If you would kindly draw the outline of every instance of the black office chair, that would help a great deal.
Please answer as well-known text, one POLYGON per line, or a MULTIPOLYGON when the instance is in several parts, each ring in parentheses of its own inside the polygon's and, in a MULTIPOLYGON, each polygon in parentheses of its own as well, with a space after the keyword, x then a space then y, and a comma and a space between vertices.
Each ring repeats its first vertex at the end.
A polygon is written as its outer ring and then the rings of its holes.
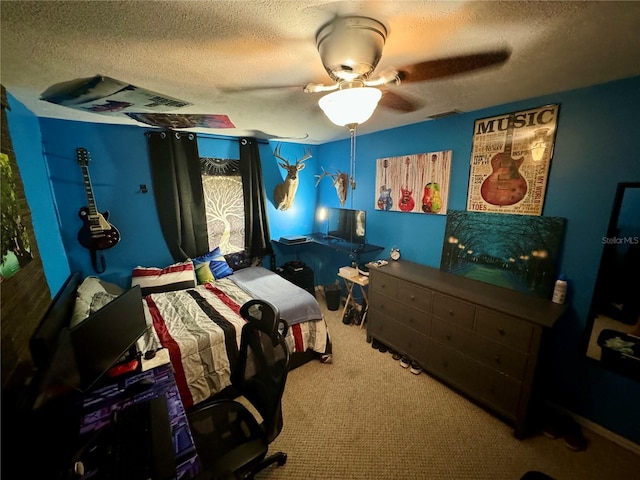
POLYGON ((200 478, 215 479, 252 479, 256 473, 275 463, 283 466, 287 459, 286 453, 278 452, 267 457, 269 444, 279 435, 283 425, 281 402, 288 371, 289 353, 285 340, 288 324, 279 318, 279 309, 265 301, 252 299, 241 307, 240 314, 248 321, 242 329, 241 344, 237 366, 232 369, 231 379, 233 387, 253 405, 262 418, 262 423, 258 422, 252 413, 242 404, 230 399, 220 399, 195 408, 187 414, 201 465, 200 478))

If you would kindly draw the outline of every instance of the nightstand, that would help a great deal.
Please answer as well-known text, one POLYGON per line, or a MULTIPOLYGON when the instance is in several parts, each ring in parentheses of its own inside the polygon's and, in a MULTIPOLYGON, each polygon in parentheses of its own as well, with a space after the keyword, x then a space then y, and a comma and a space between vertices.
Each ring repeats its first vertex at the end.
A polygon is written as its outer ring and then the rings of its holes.
POLYGON ((314 272, 310 267, 304 266, 299 269, 295 269, 284 267, 276 269, 276 273, 292 283, 306 290, 315 297, 314 272))

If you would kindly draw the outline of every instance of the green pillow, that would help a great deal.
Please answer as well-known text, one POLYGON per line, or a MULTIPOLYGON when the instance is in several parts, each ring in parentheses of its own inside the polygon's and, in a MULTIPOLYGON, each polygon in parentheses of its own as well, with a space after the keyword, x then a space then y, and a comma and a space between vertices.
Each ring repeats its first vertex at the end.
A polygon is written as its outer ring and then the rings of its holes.
POLYGON ((198 284, 203 284, 212 282, 216 281, 211 271, 209 264, 211 262, 206 262, 195 265, 195 271, 198 282, 198 284))

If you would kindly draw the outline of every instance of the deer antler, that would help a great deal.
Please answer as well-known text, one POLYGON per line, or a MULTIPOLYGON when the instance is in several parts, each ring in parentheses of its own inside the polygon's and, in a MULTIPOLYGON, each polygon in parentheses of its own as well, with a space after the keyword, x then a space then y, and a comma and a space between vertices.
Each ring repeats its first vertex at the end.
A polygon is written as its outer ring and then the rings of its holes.
POLYGON ((318 178, 315 185, 317 187, 319 183, 324 177, 329 176, 334 181, 334 183, 337 178, 339 173, 334 174, 328 173, 330 172, 325 171, 323 167, 321 167, 323 173, 319 175, 315 175, 316 178, 318 178))
MULTIPOLYGON (((281 156, 280 152, 281 146, 283 144, 278 144, 275 149, 273 155, 280 160, 286 163, 286 165, 290 165, 290 164, 287 159, 281 156)), ((298 166, 308 159, 312 157, 311 149, 307 149, 305 155, 301 158, 296 160, 295 165, 296 166, 298 166)))

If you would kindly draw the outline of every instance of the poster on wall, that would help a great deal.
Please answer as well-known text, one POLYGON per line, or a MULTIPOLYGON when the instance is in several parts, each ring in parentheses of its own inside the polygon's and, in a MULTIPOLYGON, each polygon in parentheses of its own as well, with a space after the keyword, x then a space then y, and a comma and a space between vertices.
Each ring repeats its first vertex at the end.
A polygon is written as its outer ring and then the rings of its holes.
POLYGON ((555 104, 477 120, 474 125, 473 144, 470 162, 470 170, 467 206, 467 211, 529 215, 541 215, 543 207, 549 169, 554 147, 559 106, 555 104))
POLYGON ((156 113, 137 113, 127 112, 126 115, 135 120, 149 125, 172 129, 197 128, 235 128, 235 125, 232 123, 227 115, 211 114, 178 114, 156 113))
POLYGON ((459 210, 451 210, 447 217, 440 269, 443 271, 491 284, 546 298, 550 298, 557 275, 559 256, 564 236, 565 218, 553 217, 470 212, 459 210))
POLYGON ((431 152, 376 159, 376 191, 375 206, 376 210, 437 214, 446 215, 447 209, 452 150, 431 152))
POLYGON ((76 79, 56 84, 51 86, 41 94, 41 100, 71 108, 83 111, 111 115, 116 115, 128 112, 165 112, 192 105, 191 103, 163 94, 145 89, 113 78, 101 75, 97 75, 93 77, 76 79))
POLYGON ((27 265, 33 258, 27 229, 23 222, 23 215, 21 215, 21 208, 16 193, 16 185, 14 179, 15 171, 9 156, 4 153, 0 153, 0 170, 2 182, 1 189, 1 210, 2 214, 1 235, 2 250, 0 264, 0 283, 16 274, 19 270, 27 265))

